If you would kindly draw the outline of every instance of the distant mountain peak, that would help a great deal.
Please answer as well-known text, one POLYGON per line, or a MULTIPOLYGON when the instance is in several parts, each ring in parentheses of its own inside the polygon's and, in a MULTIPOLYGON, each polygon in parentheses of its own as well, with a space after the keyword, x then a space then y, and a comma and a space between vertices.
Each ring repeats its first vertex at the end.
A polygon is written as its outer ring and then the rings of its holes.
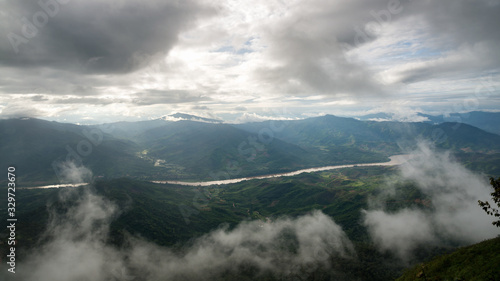
POLYGON ((201 122, 210 123, 222 123, 222 120, 206 118, 188 114, 182 113, 174 113, 176 114, 172 114, 161 117, 160 119, 168 121, 178 121, 185 120, 201 122))

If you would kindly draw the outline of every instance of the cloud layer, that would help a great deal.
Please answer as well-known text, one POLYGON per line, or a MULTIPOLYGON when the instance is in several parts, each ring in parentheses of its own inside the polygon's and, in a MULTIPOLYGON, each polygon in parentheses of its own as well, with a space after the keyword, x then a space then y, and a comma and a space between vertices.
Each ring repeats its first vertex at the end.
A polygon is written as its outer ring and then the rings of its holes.
POLYGON ((201 113, 209 107, 214 114, 239 117, 242 113, 235 108, 243 105, 249 113, 263 114, 264 108, 287 107, 296 114, 342 113, 346 114, 369 110, 391 102, 391 108, 397 107, 430 110, 451 108, 474 96, 476 89, 487 81, 488 99, 480 98, 470 110, 498 108, 498 71, 500 64, 496 49, 500 41, 499 23, 500 0, 478 0, 410 1, 406 0, 342 1, 313 0, 236 2, 203 0, 177 1, 148 0, 84 1, 43 0, 32 2, 5 1, 0 22, 0 33, 5 40, 0 40, 0 116, 7 117, 31 111, 22 108, 38 108, 32 115, 55 119, 106 116, 137 119, 162 116, 171 111, 201 113))
MULTIPOLYGON (((411 259, 413 252, 418 246, 445 245, 452 243, 470 244, 494 237, 498 234, 498 230, 491 224, 491 220, 478 205, 478 200, 487 200, 490 196, 490 187, 486 178, 470 171, 451 159, 449 154, 442 152, 436 151, 426 143, 420 143, 418 150, 413 152, 416 156, 407 163, 401 166, 402 181, 408 181, 415 184, 419 191, 430 200, 430 206, 423 208, 407 208, 393 212, 386 211, 384 207, 377 207, 364 211, 365 215, 364 224, 368 229, 375 243, 384 251, 391 251, 406 261, 411 259)), ((384 201, 394 195, 394 191, 383 194, 378 200, 384 201)))
POLYGON ((84 280, 219 280, 224 276, 249 274, 255 278, 266 275, 287 277, 304 278, 316 270, 329 268, 331 258, 339 257, 347 259, 355 257, 353 246, 341 228, 327 216, 318 211, 294 219, 284 218, 271 222, 253 221, 241 223, 232 230, 222 227, 194 240, 191 245, 177 250, 162 247, 139 238, 128 236, 126 243, 119 248, 109 244, 109 225, 119 214, 120 210, 112 202, 87 190, 80 192, 68 189, 61 191, 59 205, 68 207, 66 212, 51 210, 50 222, 43 236, 46 243, 39 247, 31 250, 27 259, 17 266, 16 277, 20 280, 55 281, 84 280))
POLYGON ((127 0, 119 1, 63 1, 47 0, 45 1, 29 2, 9 1, 3 14, 7 15, 0 27, 9 40, 2 40, 0 47, 4 65, 23 67, 47 67, 86 73, 120 73, 133 71, 148 64, 152 59, 165 54, 176 44, 179 33, 194 23, 199 17, 209 14, 209 9, 194 1, 162 1, 150 0, 139 3, 127 0))

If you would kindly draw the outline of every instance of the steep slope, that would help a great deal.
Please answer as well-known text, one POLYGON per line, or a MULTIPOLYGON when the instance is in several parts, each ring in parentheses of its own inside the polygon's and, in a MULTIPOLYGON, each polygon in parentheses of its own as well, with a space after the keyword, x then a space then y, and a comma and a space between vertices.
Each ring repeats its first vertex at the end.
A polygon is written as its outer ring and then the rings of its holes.
POLYGON ((100 126, 81 126, 26 118, 0 121, 0 152, 2 156, 0 163, 3 167, 14 165, 18 167, 19 179, 25 182, 58 182, 52 163, 69 159, 90 168, 96 176, 111 178, 126 176, 142 179, 200 179, 205 180, 222 179, 282 172, 318 166, 388 161, 388 156, 407 152, 414 148, 418 140, 425 140, 435 143, 437 147, 463 153, 478 153, 491 155, 500 152, 500 136, 483 131, 470 125, 458 123, 444 123, 436 125, 420 123, 382 122, 368 122, 328 115, 320 117, 301 120, 278 122, 272 121, 235 125, 190 121, 175 121, 156 120, 136 122, 121 122, 100 126))
POLYGON ((255 135, 225 124, 213 124, 188 121, 170 122, 162 127, 155 128, 147 131, 138 138, 138 143, 145 149, 144 154, 148 157, 165 161, 162 165, 168 167, 172 165, 177 168, 177 173, 181 172, 191 178, 213 179, 215 174, 221 175, 221 180, 226 175, 234 177, 286 171, 314 165, 318 159, 316 155, 312 154, 298 146, 287 143, 277 139, 263 142, 255 135))
POLYGON ((438 257, 426 263, 414 267, 406 271, 397 281, 426 280, 500 280, 500 237, 497 238, 489 240, 470 246, 462 248, 452 253, 438 257))
POLYGON ((96 128, 103 126, 106 128, 109 128, 109 134, 117 138, 122 139, 133 140, 136 136, 140 135, 146 131, 150 129, 160 127, 166 124, 167 121, 160 119, 153 120, 142 121, 130 122, 117 122, 91 126, 91 127, 96 128))
POLYGON ((221 121, 219 120, 204 118, 192 115, 180 113, 173 114, 156 119, 143 121, 129 122, 124 121, 91 126, 91 127, 98 128, 102 126, 109 128, 109 134, 117 138, 123 139, 134 140, 139 137, 145 132, 152 129, 164 126, 175 121, 186 120, 201 122, 212 123, 221 123, 221 121))
POLYGON ((473 126, 461 123, 443 123, 438 125, 428 126, 423 126, 420 135, 424 138, 433 140, 436 144, 439 147, 447 149, 483 152, 489 153, 490 152, 500 152, 500 136, 492 133, 487 132, 473 126))
MULTIPOLYGON (((479 128, 484 131, 500 135, 500 112, 493 112, 471 111, 473 112, 457 113, 452 113, 445 115, 434 115, 418 113, 419 119, 422 119, 422 122, 435 125, 445 123, 461 123, 470 125, 479 128)), ((359 120, 368 121, 374 120, 379 121, 387 121, 394 120, 394 114, 386 113, 378 113, 374 114, 370 114, 362 116, 359 116, 359 120)))
POLYGON ((139 172, 152 165, 134 155, 134 151, 138 150, 137 146, 129 141, 116 139, 101 132, 102 138, 90 133, 92 129, 88 127, 47 121, 35 119, 23 119, 0 120, 0 152, 2 156, 0 160, 0 167, 15 166, 19 183, 54 183, 60 181, 52 164, 67 160, 71 160, 78 164, 82 164, 91 169, 95 175, 103 175, 110 177, 125 176, 131 171, 139 172))
POLYGON ((436 124, 447 122, 455 122, 467 124, 481 129, 491 133, 500 134, 500 112, 488 112, 472 111, 474 112, 462 113, 452 113, 447 116, 441 115, 434 116, 432 115, 420 114, 420 115, 429 119, 429 123, 436 124))
POLYGON ((289 142, 306 146, 344 145, 352 143, 357 140, 368 140, 376 142, 382 140, 374 131, 369 129, 368 123, 350 118, 337 117, 332 115, 324 115, 326 116, 290 121, 269 121, 254 123, 240 124, 234 126, 253 132, 258 132, 261 128, 272 127, 277 127, 280 129, 275 131, 275 136, 289 142))
POLYGON ((473 151, 500 151, 500 137, 469 125, 460 123, 444 123, 435 125, 424 123, 390 122, 361 121, 351 118, 346 118, 328 115, 319 117, 294 121, 270 121, 237 125, 236 127, 252 132, 257 132, 261 127, 276 126, 271 123, 276 122, 280 127, 280 131, 276 132, 275 136, 285 141, 307 147, 312 147, 325 150, 334 149, 339 147, 346 148, 356 148, 368 151, 383 153, 387 155, 401 152, 401 148, 410 149, 414 146, 417 140, 424 140, 435 143, 438 147, 457 150, 466 149, 473 151))

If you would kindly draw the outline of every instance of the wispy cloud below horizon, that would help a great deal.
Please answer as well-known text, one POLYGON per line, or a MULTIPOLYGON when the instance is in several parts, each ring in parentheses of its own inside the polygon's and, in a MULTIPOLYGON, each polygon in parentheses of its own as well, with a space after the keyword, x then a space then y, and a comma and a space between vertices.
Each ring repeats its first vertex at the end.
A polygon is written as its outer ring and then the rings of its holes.
POLYGON ((364 210, 364 225, 368 228, 370 235, 381 251, 391 251, 406 261, 411 260, 417 247, 431 245, 435 246, 452 245, 453 243, 470 244, 494 237, 498 234, 498 230, 491 224, 491 220, 478 205, 478 200, 486 200, 490 197, 489 193, 490 187, 485 176, 472 172, 453 159, 448 152, 438 151, 427 142, 420 142, 417 149, 411 153, 416 156, 400 167, 400 178, 395 182, 388 182, 386 191, 379 198, 375 198, 371 208, 364 210), (413 207, 394 211, 387 211, 384 201, 395 196, 395 186, 396 182, 413 184, 430 202, 429 206, 422 208, 413 207))
MULTIPOLYGON (((46 229, 42 236, 43 243, 31 249, 27 257, 17 264, 16 277, 27 281, 122 280, 219 280, 222 276, 252 273, 254 277, 265 276, 306 278, 316 270, 330 268, 330 258, 354 259, 356 255, 353 245, 340 226, 335 223, 331 218, 319 211, 294 218, 283 217, 271 222, 253 221, 242 222, 232 229, 223 226, 192 240, 189 244, 179 250, 160 246, 137 236, 126 234, 124 245, 110 245, 110 226, 123 210, 103 196, 98 195, 90 188, 59 190, 58 208, 49 208, 50 218, 46 229)), ((68 166, 66 173, 74 178, 81 175, 81 168, 68 166)))

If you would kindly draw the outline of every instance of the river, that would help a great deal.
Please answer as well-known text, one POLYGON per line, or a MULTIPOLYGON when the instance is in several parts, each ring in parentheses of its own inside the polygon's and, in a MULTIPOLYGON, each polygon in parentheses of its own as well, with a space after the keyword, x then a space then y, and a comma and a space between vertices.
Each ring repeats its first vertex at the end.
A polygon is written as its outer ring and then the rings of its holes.
POLYGON ((76 187, 86 185, 89 183, 77 183, 75 184, 56 184, 40 186, 28 187, 21 187, 18 189, 44 189, 55 188, 72 187, 76 187))
MULTIPOLYGON (((245 177, 225 180, 196 182, 174 181, 150 181, 154 183, 180 185, 189 186, 206 186, 230 184, 255 179, 262 179, 282 177, 293 176, 304 173, 308 173, 331 170, 344 168, 374 166, 390 166, 401 165, 413 157, 413 155, 397 155, 391 156, 389 162, 371 163, 354 164, 330 166, 304 169, 291 172, 258 176, 250 177, 245 177)), ((41 186, 26 187, 20 189, 40 189, 83 186, 89 183, 77 183, 75 184, 57 184, 41 186)))
POLYGON ((372 163, 352 164, 344 165, 328 166, 313 168, 304 169, 291 172, 258 176, 250 177, 245 177, 225 180, 211 181, 194 182, 176 181, 151 181, 154 183, 165 184, 169 184, 189 186, 207 186, 228 184, 237 183, 244 181, 255 179, 262 179, 282 177, 293 176, 304 173, 308 173, 331 170, 345 168, 357 167, 376 166, 393 166, 400 165, 404 163, 413 157, 413 155, 404 154, 406 155, 397 155, 391 156, 389 162, 372 163))

